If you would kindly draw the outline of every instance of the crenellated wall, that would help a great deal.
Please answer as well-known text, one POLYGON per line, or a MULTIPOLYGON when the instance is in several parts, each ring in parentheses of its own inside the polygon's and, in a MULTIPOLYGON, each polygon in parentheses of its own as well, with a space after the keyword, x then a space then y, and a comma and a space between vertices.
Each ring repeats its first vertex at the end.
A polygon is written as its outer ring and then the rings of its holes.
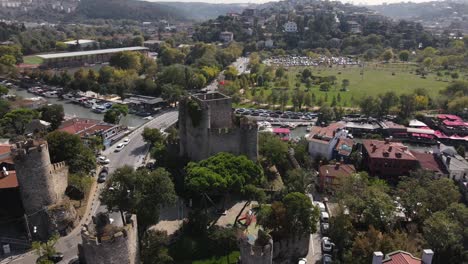
POLYGON ((249 243, 247 237, 243 237, 238 240, 241 258, 241 264, 272 264, 273 262, 272 257, 273 259, 273 242, 271 239, 267 245, 263 246, 256 246, 249 243))
POLYGON ((87 264, 139 264, 137 223, 136 215, 132 215, 130 223, 123 227, 121 231, 115 233, 109 236, 105 236, 101 237, 99 242, 95 233, 87 228, 83 228, 81 235, 82 239, 82 243, 80 246, 80 259, 84 261, 87 264))
POLYGON ((181 100, 179 107, 179 126, 180 148, 180 155, 189 157, 192 161, 197 161, 205 159, 220 152, 228 152, 237 155, 245 155, 253 160, 257 159, 257 151, 258 139, 257 128, 255 124, 235 125, 232 119, 232 105, 231 98, 218 93, 205 94, 197 95, 181 100), (191 100, 195 102, 200 106, 201 112, 201 120, 195 127, 189 112, 189 103, 191 100))

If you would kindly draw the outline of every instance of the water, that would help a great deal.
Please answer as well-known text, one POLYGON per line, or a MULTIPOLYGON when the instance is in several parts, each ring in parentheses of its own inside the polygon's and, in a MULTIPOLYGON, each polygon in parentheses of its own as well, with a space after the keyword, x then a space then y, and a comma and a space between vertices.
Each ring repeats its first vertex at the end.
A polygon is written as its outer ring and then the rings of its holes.
MULTIPOLYGON (((67 116, 86 118, 99 120, 103 120, 105 114, 99 114, 92 112, 90 108, 86 108, 76 104, 72 104, 71 102, 65 100, 61 100, 56 98, 45 98, 49 104, 59 104, 63 105, 65 114, 67 116)), ((147 120, 135 115, 130 114, 121 118, 120 124, 124 126, 133 127, 137 127, 147 122, 147 120)), ((26 98, 30 98, 37 97, 36 95, 29 93, 23 89, 11 88, 9 93, 26 98)))

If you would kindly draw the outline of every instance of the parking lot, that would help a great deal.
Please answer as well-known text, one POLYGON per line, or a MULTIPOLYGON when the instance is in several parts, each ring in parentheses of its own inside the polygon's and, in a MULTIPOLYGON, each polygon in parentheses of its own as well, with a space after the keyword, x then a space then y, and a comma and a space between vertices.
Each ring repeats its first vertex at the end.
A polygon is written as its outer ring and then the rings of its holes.
POLYGON ((235 114, 245 116, 265 118, 282 119, 287 119, 293 121, 314 121, 317 117, 319 113, 308 112, 278 111, 262 109, 253 109, 243 108, 239 108, 234 110, 235 114))

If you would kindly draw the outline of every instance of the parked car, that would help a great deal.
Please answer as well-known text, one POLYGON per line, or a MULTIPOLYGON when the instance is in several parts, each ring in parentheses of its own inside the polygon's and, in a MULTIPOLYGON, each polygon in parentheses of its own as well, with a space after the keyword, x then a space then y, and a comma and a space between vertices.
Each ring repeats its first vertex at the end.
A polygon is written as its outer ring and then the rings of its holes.
POLYGON ((321 212, 320 214, 320 218, 321 222, 325 222, 328 223, 329 219, 329 214, 326 212, 321 212))
POLYGON ((98 177, 97 182, 100 183, 104 183, 106 181, 108 174, 108 172, 101 171, 98 177))
POLYGON ((122 143, 120 143, 116 146, 115 151, 115 152, 119 152, 124 148, 126 144, 122 143))
POLYGON ((300 258, 298 262, 298 264, 307 264, 307 259, 305 258, 300 258))
POLYGON ((97 160, 99 164, 109 164, 110 162, 110 158, 109 160, 106 156, 102 156, 102 155, 98 157, 97 160))
POLYGON ((323 237, 322 240, 322 251, 325 252, 332 252, 334 244, 335 243, 332 243, 330 239, 327 237, 323 237))
POLYGON ((321 212, 326 212, 326 208, 324 203, 317 201, 315 201, 314 204, 320 211, 321 212))
POLYGON ((320 226, 320 231, 322 235, 328 235, 329 229, 329 223, 321 223, 320 226))
POLYGON ((322 258, 322 264, 331 264, 333 262, 332 257, 330 254, 324 254, 322 258))
POLYGON ((126 138, 123 139, 123 143, 128 144, 130 140, 127 136, 126 138))

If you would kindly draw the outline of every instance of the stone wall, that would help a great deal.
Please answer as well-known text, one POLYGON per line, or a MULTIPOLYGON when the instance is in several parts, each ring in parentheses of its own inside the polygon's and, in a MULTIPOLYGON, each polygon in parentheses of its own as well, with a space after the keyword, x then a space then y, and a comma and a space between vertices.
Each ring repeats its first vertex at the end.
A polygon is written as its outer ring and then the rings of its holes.
POLYGON ((129 224, 126 225, 123 230, 108 237, 102 237, 99 243, 96 236, 92 232, 85 228, 82 232, 82 243, 80 246, 80 259, 84 261, 87 264, 139 264, 138 234, 137 229, 137 220, 135 215, 133 215, 129 224))
POLYGON ((309 246, 310 240, 310 234, 306 234, 302 236, 286 239, 274 241, 273 248, 273 257, 274 263, 296 263, 294 262, 289 262, 292 260, 297 261, 298 258, 305 257, 308 253, 309 246))
POLYGON ((204 101, 200 99, 201 96, 215 96, 212 94, 208 94, 197 97, 182 99, 179 108, 179 122, 180 156, 187 156, 190 160, 197 161, 205 159, 220 152, 228 152, 237 155, 245 155, 253 160, 257 159, 258 134, 256 125, 253 124, 237 126, 233 124, 232 117, 231 99, 223 95, 219 98, 213 99, 209 97, 204 101), (197 127, 193 125, 188 108, 188 102, 191 100, 197 101, 202 110, 201 120, 197 127))
POLYGON ((241 259, 240 264, 272 264, 273 262, 272 258, 273 254, 273 241, 271 240, 267 245, 263 246, 255 246, 249 243, 246 237, 238 239, 238 244, 239 246, 241 259))

